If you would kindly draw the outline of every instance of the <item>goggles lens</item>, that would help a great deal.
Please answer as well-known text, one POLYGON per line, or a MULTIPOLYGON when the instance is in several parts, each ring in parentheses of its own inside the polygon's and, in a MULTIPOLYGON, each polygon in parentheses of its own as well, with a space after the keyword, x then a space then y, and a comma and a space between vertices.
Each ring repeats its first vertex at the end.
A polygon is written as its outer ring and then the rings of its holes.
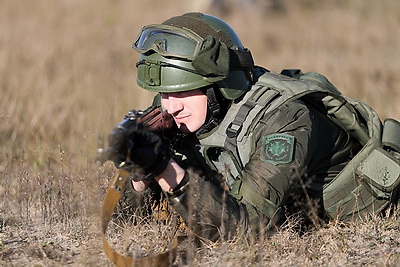
POLYGON ((141 32, 136 40, 132 46, 134 49, 140 53, 145 53, 152 50, 164 56, 171 56, 188 59, 193 59, 195 56, 201 43, 201 39, 199 37, 192 35, 191 37, 190 33, 182 31, 176 28, 172 29, 161 27, 158 25, 151 27, 151 26, 143 28, 141 32))

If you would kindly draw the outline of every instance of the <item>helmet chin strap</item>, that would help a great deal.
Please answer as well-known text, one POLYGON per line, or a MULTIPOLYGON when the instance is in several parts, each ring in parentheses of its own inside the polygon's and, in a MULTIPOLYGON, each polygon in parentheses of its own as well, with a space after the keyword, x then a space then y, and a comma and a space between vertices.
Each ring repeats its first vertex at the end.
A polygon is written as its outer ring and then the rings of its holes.
POLYGON ((225 115, 230 102, 229 100, 222 97, 222 95, 218 96, 217 94, 218 90, 215 85, 213 86, 209 86, 202 89, 202 90, 207 96, 207 114, 205 122, 201 128, 196 132, 196 135, 200 135, 206 133, 210 131, 214 128, 221 122, 225 115))

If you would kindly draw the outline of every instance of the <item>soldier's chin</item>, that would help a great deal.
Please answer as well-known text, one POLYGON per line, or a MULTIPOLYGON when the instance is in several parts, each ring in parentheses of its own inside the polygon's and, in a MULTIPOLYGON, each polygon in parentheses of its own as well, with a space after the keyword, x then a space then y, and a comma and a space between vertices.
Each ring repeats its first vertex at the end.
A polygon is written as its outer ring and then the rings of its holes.
POLYGON ((182 123, 179 125, 179 130, 184 133, 191 133, 192 131, 188 128, 186 124, 182 123))
POLYGON ((190 133, 194 132, 193 130, 189 129, 189 128, 185 123, 181 123, 179 126, 179 130, 183 133, 190 133))

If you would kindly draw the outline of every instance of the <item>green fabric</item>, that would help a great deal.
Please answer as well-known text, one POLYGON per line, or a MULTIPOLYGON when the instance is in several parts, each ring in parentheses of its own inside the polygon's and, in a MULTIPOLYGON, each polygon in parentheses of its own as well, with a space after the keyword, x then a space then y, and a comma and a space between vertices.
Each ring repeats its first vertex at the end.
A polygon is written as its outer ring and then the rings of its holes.
POLYGON ((233 185, 230 191, 230 195, 234 197, 240 201, 246 203, 244 204, 249 204, 255 207, 265 215, 268 219, 272 219, 278 207, 271 201, 259 195, 255 194, 255 192, 244 183, 240 180, 237 180, 233 185))
POLYGON ((205 39, 210 34, 216 37, 224 43, 230 47, 236 45, 238 38, 236 34, 230 33, 225 30, 220 30, 227 27, 225 23, 214 17, 211 19, 207 19, 211 16, 196 12, 190 12, 179 16, 173 17, 163 22, 162 24, 167 25, 188 29, 198 34, 201 38, 205 39), (235 38, 235 42, 231 41, 235 38))
POLYGON ((230 60, 229 53, 227 46, 223 43, 220 42, 214 37, 209 34, 203 42, 200 50, 194 59, 192 63, 193 67, 200 75, 205 76, 208 80, 212 82, 221 80, 227 77, 229 73, 229 64, 230 60))

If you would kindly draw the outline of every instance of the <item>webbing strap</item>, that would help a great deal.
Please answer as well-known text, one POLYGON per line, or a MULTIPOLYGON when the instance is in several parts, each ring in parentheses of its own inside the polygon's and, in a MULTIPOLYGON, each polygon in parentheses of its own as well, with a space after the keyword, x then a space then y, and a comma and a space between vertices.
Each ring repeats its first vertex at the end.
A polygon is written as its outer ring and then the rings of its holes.
POLYGON ((237 115, 229 126, 226 131, 227 135, 229 138, 236 137, 238 132, 240 131, 244 121, 246 117, 252 108, 253 108, 258 104, 250 99, 244 103, 239 110, 237 115))
POLYGON ((243 125, 249 114, 256 106, 260 106, 267 110, 269 103, 278 95, 278 92, 271 90, 261 90, 263 86, 259 86, 249 98, 239 109, 232 122, 231 122, 226 130, 226 133, 229 138, 237 137, 241 130, 243 125))
POLYGON ((111 247, 106 236, 106 232, 109 221, 114 212, 114 210, 120 199, 124 193, 129 175, 129 172, 120 168, 118 173, 110 183, 104 198, 101 213, 101 230, 103 246, 103 250, 109 259, 111 261, 119 267, 132 266, 139 266, 143 267, 148 266, 169 266, 176 258, 178 242, 178 237, 175 236, 168 250, 162 253, 146 257, 134 258, 120 254, 111 247))

